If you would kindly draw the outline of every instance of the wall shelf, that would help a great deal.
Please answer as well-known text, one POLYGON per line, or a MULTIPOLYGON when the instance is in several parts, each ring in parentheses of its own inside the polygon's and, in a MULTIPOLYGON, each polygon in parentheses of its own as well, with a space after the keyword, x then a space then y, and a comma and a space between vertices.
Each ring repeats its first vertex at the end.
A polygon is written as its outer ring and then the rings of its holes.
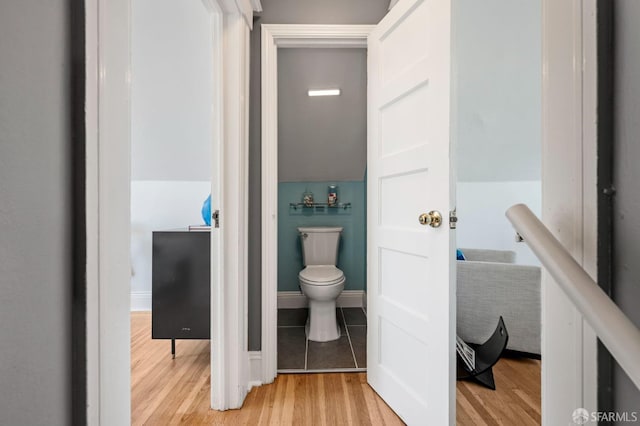
POLYGON ((324 210, 325 208, 332 209, 343 209, 345 210, 352 207, 350 202, 344 203, 339 203, 332 205, 327 204, 329 203, 314 203, 313 205, 309 206, 301 202, 297 203, 289 203, 289 207, 295 210, 302 209, 316 210, 316 209, 320 210, 324 210))

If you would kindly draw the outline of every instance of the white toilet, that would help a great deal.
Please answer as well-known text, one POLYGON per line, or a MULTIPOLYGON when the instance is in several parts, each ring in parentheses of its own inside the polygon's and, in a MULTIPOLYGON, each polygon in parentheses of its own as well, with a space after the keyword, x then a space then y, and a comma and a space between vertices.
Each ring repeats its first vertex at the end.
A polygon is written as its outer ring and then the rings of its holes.
POLYGON ((301 237, 304 268, 299 274, 299 281, 302 292, 308 298, 309 306, 309 314, 306 325, 306 335, 309 340, 320 342, 335 340, 340 337, 340 328, 337 321, 336 312, 336 300, 343 290, 345 281, 344 273, 336 267, 337 262, 339 241, 343 227, 302 227, 298 228, 301 237))

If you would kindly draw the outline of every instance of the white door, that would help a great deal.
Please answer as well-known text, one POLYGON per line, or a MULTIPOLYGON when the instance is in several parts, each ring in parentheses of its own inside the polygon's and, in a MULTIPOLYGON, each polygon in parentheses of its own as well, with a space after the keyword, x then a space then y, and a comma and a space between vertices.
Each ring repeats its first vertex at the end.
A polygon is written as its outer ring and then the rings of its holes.
POLYGON ((449 228, 449 215, 454 197, 450 176, 450 23, 451 5, 449 0, 401 0, 368 37, 368 272, 368 382, 408 425, 443 425, 455 423, 455 277, 453 260, 454 234, 449 228), (419 216, 430 211, 439 211, 443 216, 440 228, 420 224, 419 216))

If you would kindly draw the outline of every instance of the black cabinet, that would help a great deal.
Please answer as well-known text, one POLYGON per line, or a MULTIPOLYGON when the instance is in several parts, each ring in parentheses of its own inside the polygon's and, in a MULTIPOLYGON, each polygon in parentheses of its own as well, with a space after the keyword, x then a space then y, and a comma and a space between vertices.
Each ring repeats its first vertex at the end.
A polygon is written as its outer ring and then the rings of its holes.
POLYGON ((210 231, 199 231, 177 230, 153 232, 152 271, 152 339, 172 339, 172 354, 175 354, 175 339, 210 339, 210 231))

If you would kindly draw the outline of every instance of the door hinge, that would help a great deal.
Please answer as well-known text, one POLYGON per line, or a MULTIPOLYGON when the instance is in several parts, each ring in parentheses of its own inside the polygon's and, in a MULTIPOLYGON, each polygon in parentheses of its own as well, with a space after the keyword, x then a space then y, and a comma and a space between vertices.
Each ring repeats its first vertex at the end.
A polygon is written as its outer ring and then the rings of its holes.
POLYGON ((456 210, 458 209, 453 209, 455 210, 450 211, 449 220, 449 225, 450 229, 456 229, 458 219, 456 215, 456 210))
POLYGON ((219 228, 219 222, 220 214, 219 210, 215 210, 212 214, 212 218, 214 222, 214 226, 215 228, 219 228))

